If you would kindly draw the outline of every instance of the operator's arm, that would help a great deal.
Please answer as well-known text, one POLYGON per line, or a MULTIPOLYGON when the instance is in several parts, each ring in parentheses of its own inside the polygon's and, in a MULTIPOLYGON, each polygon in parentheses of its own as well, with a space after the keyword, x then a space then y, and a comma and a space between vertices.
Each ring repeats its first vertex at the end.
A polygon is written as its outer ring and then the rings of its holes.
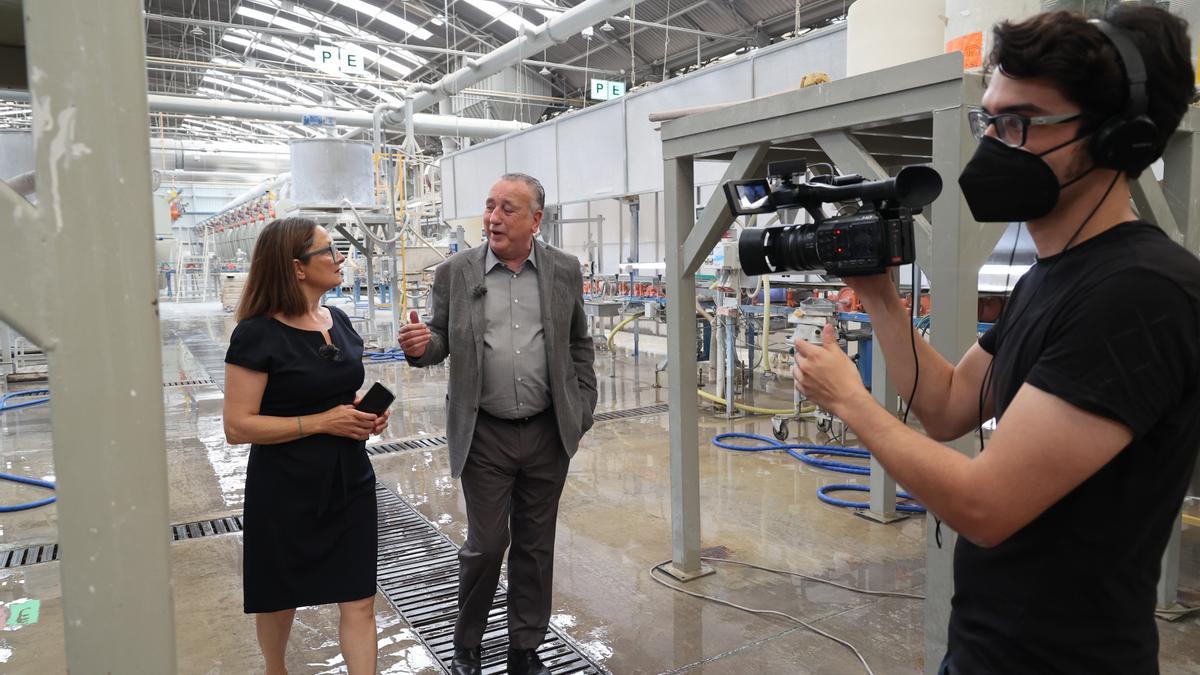
POLYGON ((1128 427, 1110 419, 1087 412, 1026 383, 1010 403, 983 453, 972 459, 905 426, 880 406, 865 392, 834 407, 833 413, 844 420, 896 481, 962 535, 979 546, 995 546, 1017 532, 1101 468, 1129 444, 1134 435, 1128 427))
POLYGON ((847 283, 853 288, 871 319, 874 339, 879 341, 889 374, 895 382, 898 393, 907 400, 911 393, 916 370, 913 354, 914 338, 920 367, 917 390, 911 409, 931 438, 942 441, 953 440, 972 430, 982 421, 994 417, 990 391, 986 392, 983 413, 980 418, 979 399, 981 386, 992 357, 976 343, 967 352, 955 367, 914 331, 908 311, 904 306, 889 275, 848 278, 847 283))

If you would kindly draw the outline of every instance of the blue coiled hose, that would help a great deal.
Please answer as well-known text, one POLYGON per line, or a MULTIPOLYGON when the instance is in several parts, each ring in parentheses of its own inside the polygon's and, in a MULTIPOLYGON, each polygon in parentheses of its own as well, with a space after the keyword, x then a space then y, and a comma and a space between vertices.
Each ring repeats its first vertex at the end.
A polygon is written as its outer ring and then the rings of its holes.
MULTIPOLYGON (((869 460, 870 454, 866 449, 800 443, 786 444, 766 436, 740 432, 720 433, 712 439, 713 445, 725 449, 742 452, 784 451, 794 458, 809 465, 841 473, 861 475, 870 475, 870 467, 825 459, 821 456, 835 456, 869 460), (767 445, 753 446, 732 444, 727 439, 750 439, 767 445)), ((867 509, 871 506, 864 502, 853 502, 832 497, 828 493, 842 491, 870 492, 868 487, 850 484, 836 484, 819 487, 816 494, 820 500, 831 505, 848 508, 867 509)), ((899 504, 895 507, 897 511, 913 513, 925 513, 927 509, 917 504, 899 504)), ((899 499, 914 499, 906 493, 896 492, 899 499)))
POLYGON ((31 390, 12 392, 0 395, 0 413, 8 411, 38 405, 50 401, 49 390, 45 389, 39 389, 37 390, 31 390), (11 400, 19 399, 29 398, 33 399, 15 403, 10 403, 11 400))
MULTIPOLYGON (((0 473, 0 479, 54 490, 56 487, 54 483, 46 481, 5 473, 0 473)), ((47 505, 56 501, 56 497, 50 497, 45 499, 32 502, 8 506, 0 505, 0 513, 23 511, 47 505)))
POLYGON ((398 348, 393 348, 380 352, 372 351, 367 351, 363 352, 363 358, 367 358, 373 362, 402 361, 406 360, 404 353, 398 348))
MULTIPOLYGON (((47 403, 50 399, 49 390, 39 389, 7 393, 0 396, 0 413, 21 408, 47 403), (32 399, 10 403, 16 399, 32 399)), ((5 473, 0 473, 0 479, 54 490, 56 486, 51 482, 5 473)), ((0 513, 21 511, 40 507, 55 502, 57 497, 51 497, 37 501, 9 506, 0 506, 0 513)))

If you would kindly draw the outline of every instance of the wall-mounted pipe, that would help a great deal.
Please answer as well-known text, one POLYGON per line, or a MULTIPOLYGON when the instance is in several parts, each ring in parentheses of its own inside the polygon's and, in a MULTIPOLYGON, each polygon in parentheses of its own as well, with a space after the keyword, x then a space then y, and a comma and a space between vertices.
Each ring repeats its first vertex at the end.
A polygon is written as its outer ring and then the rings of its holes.
MULTIPOLYGON (((186 114, 221 115, 244 119, 301 123, 305 115, 317 115, 331 117, 337 125, 370 128, 372 124, 372 113, 365 111, 233 101, 150 94, 148 98, 150 112, 162 112, 186 114)), ((413 131, 419 135, 444 136, 458 136, 489 139, 527 128, 532 125, 522 122, 424 114, 413 115, 413 131)), ((17 90, 0 90, 0 100, 30 101, 29 92, 17 90)), ((402 117, 393 123, 384 120, 383 125, 403 128, 405 121, 402 117)))

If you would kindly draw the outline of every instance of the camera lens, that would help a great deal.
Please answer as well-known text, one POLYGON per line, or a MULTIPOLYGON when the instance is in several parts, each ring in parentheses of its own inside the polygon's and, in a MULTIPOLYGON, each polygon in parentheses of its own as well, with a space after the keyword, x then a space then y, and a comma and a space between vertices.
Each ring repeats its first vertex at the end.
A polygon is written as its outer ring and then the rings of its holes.
POLYGON ((819 256, 817 226, 790 225, 777 227, 745 229, 739 237, 739 260, 745 272, 751 276, 782 271, 794 271, 820 269, 823 265, 819 256))

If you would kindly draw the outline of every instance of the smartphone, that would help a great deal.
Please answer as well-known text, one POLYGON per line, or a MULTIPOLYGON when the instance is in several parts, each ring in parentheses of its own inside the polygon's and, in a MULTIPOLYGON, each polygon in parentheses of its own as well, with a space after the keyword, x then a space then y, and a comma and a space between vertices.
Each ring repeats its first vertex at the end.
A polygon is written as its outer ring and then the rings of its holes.
POLYGON ((383 414, 394 400, 395 397, 393 393, 380 383, 376 382, 364 396, 356 407, 357 410, 377 415, 383 414))

